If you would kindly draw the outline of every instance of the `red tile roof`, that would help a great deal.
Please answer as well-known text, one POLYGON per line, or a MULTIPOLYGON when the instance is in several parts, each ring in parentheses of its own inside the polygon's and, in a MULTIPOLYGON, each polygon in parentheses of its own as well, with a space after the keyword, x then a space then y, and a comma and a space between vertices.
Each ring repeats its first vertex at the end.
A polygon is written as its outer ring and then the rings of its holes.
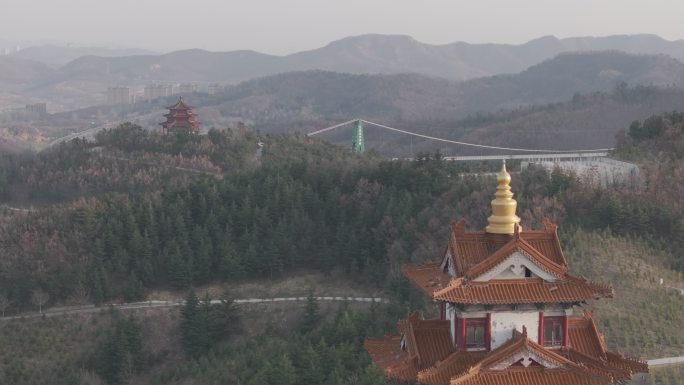
POLYGON ((568 321, 568 326, 570 346, 575 350, 581 353, 594 358, 605 360, 607 348, 605 344, 604 337, 598 330, 591 314, 586 311, 583 317, 570 317, 568 321))
POLYGON ((569 342, 570 346, 565 353, 569 359, 600 371, 606 372, 618 379, 630 379, 633 373, 637 373, 648 372, 648 366, 646 362, 641 360, 631 358, 627 358, 617 353, 608 351, 605 342, 603 334, 599 332, 591 313, 587 312, 582 316, 569 318, 569 342))
POLYGON ((408 353, 401 349, 401 343, 402 337, 395 335, 385 335, 385 337, 380 339, 373 339, 369 338, 365 340, 364 346, 374 362, 384 373, 389 378, 405 381, 415 380, 418 372, 417 366, 414 360, 410 358, 408 353))
POLYGON ((431 262, 422 265, 412 264, 406 264, 402 266, 402 271, 404 275, 418 287, 425 292, 428 296, 432 298, 434 292, 447 287, 452 278, 449 274, 440 269, 441 262, 431 262))
POLYGON ((589 372, 575 369, 561 368, 548 369, 543 367, 512 367, 502 371, 485 371, 473 370, 462 376, 451 380, 450 385, 611 385, 616 383, 611 378, 603 376, 595 375, 589 372))
POLYGON ((451 337, 449 333, 435 332, 446 328, 441 320, 423 320, 415 313, 406 320, 400 322, 398 326, 404 335, 407 346, 406 350, 401 349, 401 336, 386 336, 382 339, 367 339, 365 346, 372 358, 388 377, 404 381, 416 381, 428 385, 466 384, 470 385, 507 384, 613 384, 615 380, 629 379, 634 372, 648 372, 646 362, 625 358, 615 353, 607 352, 590 314, 586 313, 583 317, 573 317, 570 322, 570 329, 573 333, 570 341, 572 347, 555 350, 547 349, 527 338, 527 334, 514 331, 511 339, 492 352, 455 350, 451 348, 451 337), (541 361, 526 367, 514 361, 522 353, 541 361), (576 349, 572 343, 582 341, 576 349), (415 333, 416 329, 427 333, 415 333))
POLYGON ((468 370, 482 360, 490 352, 482 351, 468 351, 460 350, 453 353, 441 361, 436 363, 434 366, 419 372, 417 377, 418 383, 429 385, 448 385, 451 378, 468 370))
POLYGON ((613 296, 613 291, 612 287, 591 282, 567 274, 564 279, 551 283, 538 278, 505 279, 482 282, 470 281, 460 278, 452 280, 448 287, 433 293, 433 299, 462 304, 518 304, 541 303, 571 303, 600 298, 609 298, 613 296))
MULTIPOLYGON (((463 219, 451 225, 452 229, 448 243, 448 247, 453 260, 455 270, 458 276, 463 276, 472 268, 486 259, 512 240, 514 235, 491 234, 481 231, 465 231, 465 223, 463 219)), ((519 233, 519 238, 524 241, 538 253, 556 265, 567 267, 567 262, 563 254, 557 232, 557 226, 545 219, 543 230, 524 230, 519 233)))
POLYGON ((505 385, 556 384, 560 385, 589 384, 613 384, 613 378, 604 372, 594 371, 579 365, 554 351, 545 348, 528 338, 525 328, 522 333, 514 331, 513 338, 492 352, 476 365, 465 372, 451 378, 450 385, 464 384, 473 385, 505 385), (541 361, 526 367, 514 360, 521 356, 520 352, 527 356, 532 356, 534 361, 541 361))
POLYGON ((559 264, 547 258, 517 234, 511 240, 488 257, 466 271, 464 276, 469 279, 474 279, 490 271, 500 264, 512 254, 516 252, 519 252, 527 256, 529 260, 537 265, 541 269, 558 278, 562 277, 567 273, 568 269, 567 265, 559 264))
POLYGON ((408 378, 415 379, 418 371, 432 366, 437 362, 450 355, 455 349, 450 332, 450 325, 448 320, 423 320, 419 313, 415 312, 406 320, 399 321, 397 327, 402 335, 396 336, 387 335, 381 339, 367 339, 364 345, 374 361, 378 364, 388 377, 403 380, 408 378), (401 349, 402 338, 406 343, 406 349, 401 349))

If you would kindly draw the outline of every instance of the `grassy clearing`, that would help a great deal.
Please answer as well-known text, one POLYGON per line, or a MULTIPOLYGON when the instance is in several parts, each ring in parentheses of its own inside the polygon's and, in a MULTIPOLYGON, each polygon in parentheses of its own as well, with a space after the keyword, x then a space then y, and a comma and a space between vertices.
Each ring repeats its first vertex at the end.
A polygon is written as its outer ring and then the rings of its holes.
MULTIPOLYGON (((201 295, 208 293, 213 298, 220 298, 226 293, 235 298, 263 298, 286 297, 298 297, 307 296, 310 290, 314 290, 316 296, 382 297, 385 295, 381 289, 362 285, 351 281, 340 271, 327 275, 319 272, 309 271, 300 271, 285 274, 269 279, 252 280, 245 282, 222 282, 198 287, 194 290, 201 295)), ((148 295, 148 299, 163 300, 174 300, 184 298, 185 292, 165 290, 155 290, 148 295)))

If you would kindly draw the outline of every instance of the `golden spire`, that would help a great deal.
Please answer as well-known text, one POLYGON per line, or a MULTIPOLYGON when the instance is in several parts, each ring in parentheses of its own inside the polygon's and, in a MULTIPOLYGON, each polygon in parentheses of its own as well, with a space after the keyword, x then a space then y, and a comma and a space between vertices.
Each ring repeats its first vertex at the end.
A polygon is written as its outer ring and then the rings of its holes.
POLYGON ((495 194, 495 199, 491 201, 492 210, 492 214, 488 219, 488 225, 485 232, 497 234, 514 234, 515 228, 519 223, 520 219, 516 214, 517 202, 513 199, 513 194, 510 190, 510 184, 511 178, 509 173, 507 172, 504 159, 501 170, 497 175, 497 190, 495 194))

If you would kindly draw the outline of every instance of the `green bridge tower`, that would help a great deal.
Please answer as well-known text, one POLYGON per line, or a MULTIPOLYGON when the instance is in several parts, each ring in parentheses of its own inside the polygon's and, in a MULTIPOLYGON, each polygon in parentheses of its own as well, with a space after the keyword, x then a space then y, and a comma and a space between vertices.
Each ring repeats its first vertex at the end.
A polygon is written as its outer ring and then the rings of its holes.
POLYGON ((361 119, 354 121, 354 129, 352 141, 352 151, 355 153, 363 153, 365 149, 363 129, 363 125, 361 119))

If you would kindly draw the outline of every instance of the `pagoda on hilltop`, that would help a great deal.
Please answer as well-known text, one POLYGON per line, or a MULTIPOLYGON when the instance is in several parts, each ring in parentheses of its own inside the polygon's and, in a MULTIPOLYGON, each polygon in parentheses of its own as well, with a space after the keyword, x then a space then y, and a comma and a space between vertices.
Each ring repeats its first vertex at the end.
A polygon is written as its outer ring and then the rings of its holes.
POLYGON ((192 107, 184 103, 183 98, 180 96, 178 102, 172 106, 167 107, 170 113, 163 115, 168 119, 164 122, 160 123, 164 133, 175 132, 185 132, 198 133, 199 129, 200 123, 197 119, 197 115, 193 112, 192 107))
POLYGON ((403 382, 431 385, 604 385, 622 382, 649 370, 646 362, 609 351, 591 313, 586 310, 582 316, 573 316, 573 308, 588 300, 613 297, 613 288, 572 275, 562 251, 555 224, 546 219, 541 230, 523 230, 516 214, 517 204, 510 189, 510 177, 504 165, 497 177, 498 186, 492 205, 492 214, 484 231, 467 231, 464 219, 452 225, 446 248, 440 260, 429 263, 404 265, 402 270, 405 276, 440 306, 440 318, 426 320, 417 312, 398 322, 398 334, 365 341, 366 350, 388 378, 403 382))

